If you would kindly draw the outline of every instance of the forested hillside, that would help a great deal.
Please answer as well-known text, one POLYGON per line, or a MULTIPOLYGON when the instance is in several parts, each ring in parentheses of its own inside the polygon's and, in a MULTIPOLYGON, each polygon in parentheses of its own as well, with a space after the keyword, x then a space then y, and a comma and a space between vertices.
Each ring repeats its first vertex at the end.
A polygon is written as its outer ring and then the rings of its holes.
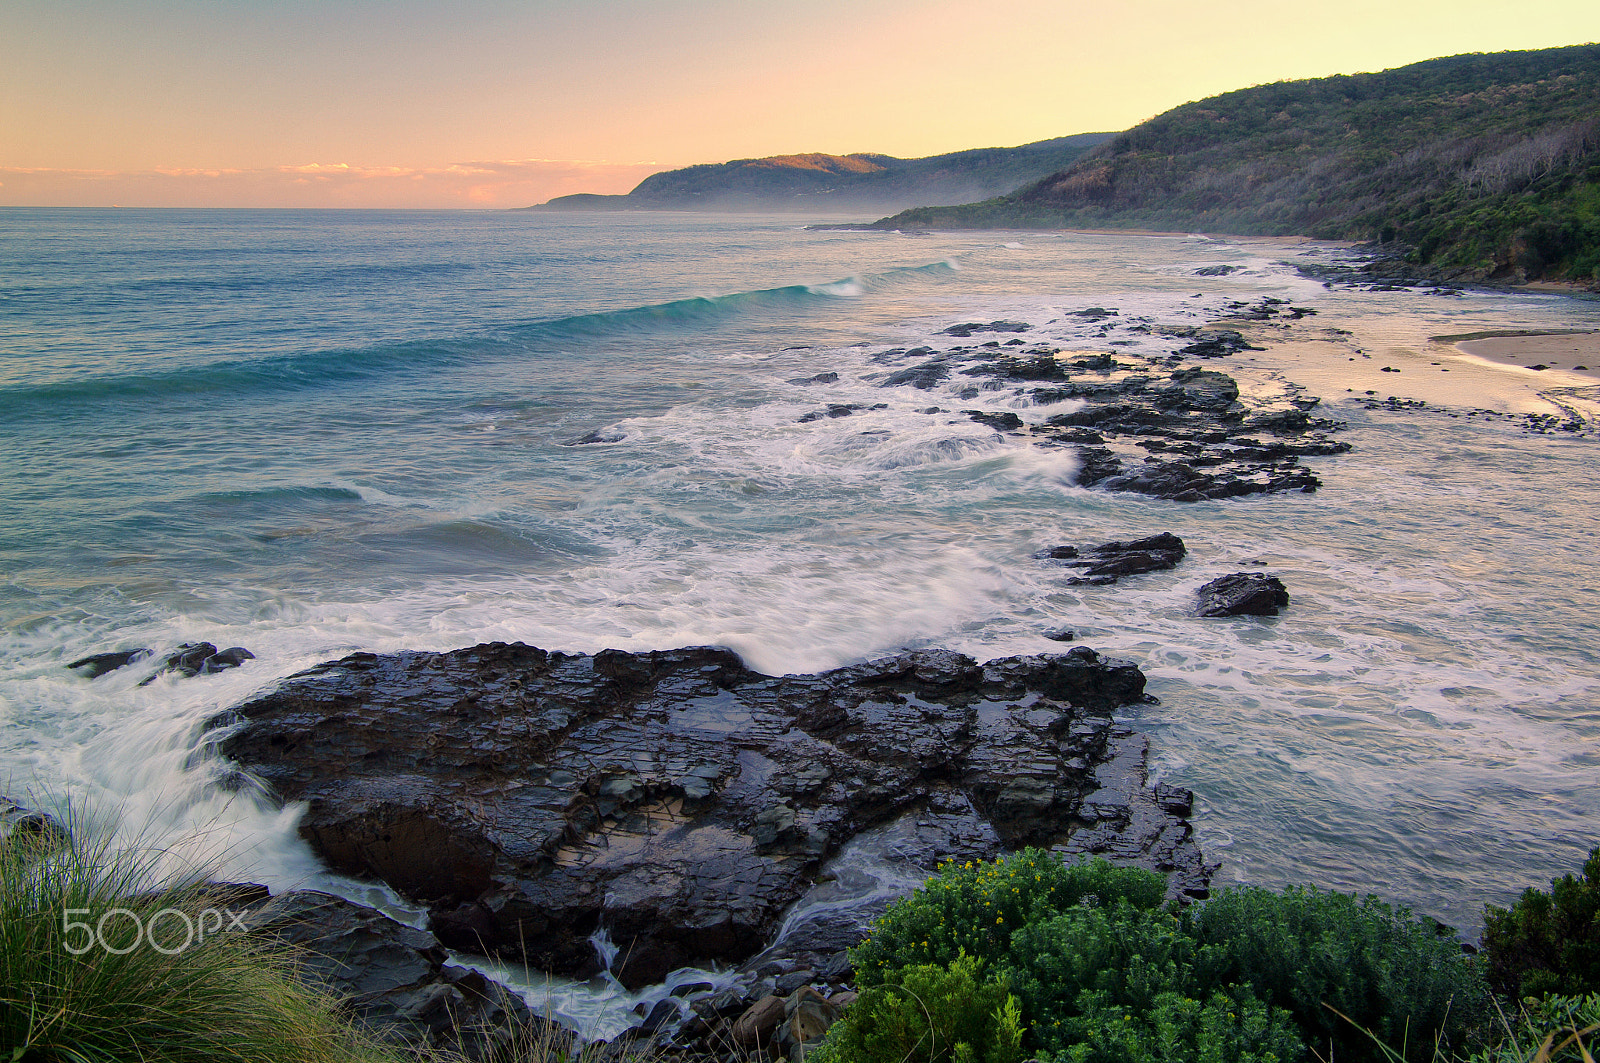
POLYGON ((812 153, 698 165, 651 175, 625 196, 578 195, 560 197, 533 210, 833 210, 896 209, 903 205, 958 203, 1009 192, 1059 170, 1113 135, 1091 132, 1008 148, 986 148, 916 159, 904 159, 878 154, 832 155, 812 153))
POLYGON ((1445 275, 1474 278, 1595 280, 1600 264, 1600 44, 1557 49, 1453 56, 1377 73, 1280 83, 1244 89, 1180 106, 1114 137, 1072 165, 1010 195, 957 207, 909 210, 874 224, 880 227, 1096 227, 1307 235, 1332 239, 1398 241, 1411 246, 1410 259, 1445 275))

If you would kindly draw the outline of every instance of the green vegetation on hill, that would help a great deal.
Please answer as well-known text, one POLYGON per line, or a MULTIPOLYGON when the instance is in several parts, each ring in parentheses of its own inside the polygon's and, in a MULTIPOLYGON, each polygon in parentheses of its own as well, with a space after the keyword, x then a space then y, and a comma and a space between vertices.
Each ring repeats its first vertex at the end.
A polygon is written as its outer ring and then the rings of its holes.
POLYGON ((1198 230, 1267 235, 1301 234, 1330 239, 1397 241, 1412 246, 1411 259, 1444 275, 1467 278, 1600 280, 1600 44, 1546 50, 1453 56, 1377 73, 1280 83, 1235 91, 1175 108, 1117 136, 1062 170, 1007 196, 959 206, 914 208, 875 223, 879 228, 1084 227, 1198 230))
POLYGON ((1038 142, 1017 147, 977 149, 917 159, 903 159, 877 154, 832 155, 800 154, 699 165, 653 174, 625 196, 576 195, 560 197, 533 210, 780 210, 893 209, 912 203, 956 203, 1012 191, 1066 166, 1113 134, 1089 133, 1038 142))

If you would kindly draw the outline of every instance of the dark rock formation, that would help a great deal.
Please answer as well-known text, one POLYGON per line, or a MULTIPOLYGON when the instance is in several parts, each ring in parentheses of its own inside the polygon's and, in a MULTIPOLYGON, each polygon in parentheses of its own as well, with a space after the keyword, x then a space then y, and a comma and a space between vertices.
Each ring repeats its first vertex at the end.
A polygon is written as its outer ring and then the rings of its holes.
POLYGON ((70 841, 70 833, 54 816, 25 807, 0 794, 0 847, 14 839, 29 838, 41 844, 51 846, 64 844, 70 841))
POLYGON ((1002 432, 1018 430, 1023 427, 1023 422, 1019 416, 1010 412, 999 412, 965 411, 971 420, 978 423, 1002 432))
POLYGON ((909 385, 922 390, 930 390, 950 375, 950 365, 940 361, 932 361, 892 373, 880 386, 885 387, 909 385))
MULTIPOLYGON (((146 685, 162 674, 174 671, 185 678, 212 673, 236 666, 256 656, 244 647, 233 647, 219 651, 215 644, 207 643, 182 644, 159 661, 154 671, 138 685, 146 685)), ((89 655, 65 666, 91 679, 98 678, 120 668, 152 658, 154 652, 146 648, 89 655)))
POLYGON ((160 675, 170 672, 175 672, 186 678, 212 673, 240 665, 246 660, 253 659, 255 655, 243 647, 233 647, 219 651, 215 645, 208 642, 196 644, 185 643, 162 659, 153 673, 141 682, 140 686, 147 685, 160 675))
POLYGON ((1241 615, 1264 616, 1277 616, 1280 608, 1289 604, 1289 596, 1285 587, 1277 577, 1259 573, 1234 573, 1211 581, 1199 589, 1198 615, 1204 617, 1219 617, 1241 615))
POLYGON ((1068 579, 1069 585, 1113 585, 1122 576, 1174 568, 1187 553, 1182 539, 1166 531, 1153 536, 1126 542, 1114 541, 1088 547, 1059 546, 1040 552, 1039 557, 1061 561, 1068 567, 1081 569, 1084 574, 1068 579))
POLYGON ((522 645, 489 644, 448 653, 357 654, 312 669, 212 722, 221 749, 288 799, 308 802, 300 831, 335 869, 377 876, 433 907, 432 928, 448 946, 522 958, 543 971, 587 977, 599 968, 589 935, 604 926, 621 950, 616 973, 630 987, 656 982, 677 966, 743 961, 769 943, 782 910, 813 887, 812 876, 847 841, 874 828, 922 823, 931 856, 1037 845, 1118 855, 1175 873, 1174 891, 1203 892, 1208 875, 1181 819, 1157 811, 1137 772, 1125 767, 1128 735, 1111 720, 1112 709, 1142 699, 1144 678, 1136 667, 1080 647, 1060 656, 1009 658, 982 665, 959 654, 925 650, 815 675, 771 677, 751 672, 730 651, 708 648, 569 656, 522 645))
POLYGON ((90 679, 98 678, 110 672, 133 663, 147 659, 153 655, 153 651, 147 648, 139 648, 131 650, 109 652, 91 655, 70 663, 66 666, 90 679))
POLYGON ((884 404, 879 404, 869 407, 862 404, 829 404, 825 409, 809 412, 798 419, 798 423, 807 423, 828 418, 833 419, 850 416, 855 412, 867 409, 880 409, 885 408, 884 404))
POLYGON ((998 320, 986 324, 979 322, 957 324, 943 330, 943 334, 958 337, 965 338, 979 332, 1021 333, 1031 330, 1031 325, 1021 322, 998 320))
POLYGON ((1263 350, 1248 343, 1239 332, 1232 330, 1218 330, 1204 335, 1194 343, 1179 349, 1178 354, 1203 358, 1216 358, 1228 356, 1243 350, 1263 350))
POLYGON ((572 1036, 533 1014, 520 998, 471 970, 446 964, 446 952, 432 933, 401 924, 379 912, 324 893, 300 890, 282 895, 256 907, 242 919, 248 932, 294 946, 301 960, 298 970, 302 978, 339 998, 342 1011, 390 1042, 452 1048, 472 1059, 487 1059, 511 1046, 543 1039, 555 1046, 572 1043, 572 1036))

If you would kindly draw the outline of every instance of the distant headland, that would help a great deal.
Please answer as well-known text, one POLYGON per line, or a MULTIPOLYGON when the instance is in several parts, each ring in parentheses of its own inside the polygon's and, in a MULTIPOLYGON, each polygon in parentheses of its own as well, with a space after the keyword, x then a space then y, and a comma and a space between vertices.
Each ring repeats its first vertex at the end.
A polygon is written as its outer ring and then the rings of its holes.
POLYGON ((1086 133, 1006 148, 983 148, 911 160, 878 154, 833 155, 810 153, 697 165, 651 175, 626 195, 569 194, 526 209, 551 211, 592 210, 787 211, 802 212, 840 211, 881 212, 916 206, 959 204, 1004 194, 1065 168, 1093 148, 1113 138, 1114 133, 1086 133))
POLYGON ((869 210, 899 211, 862 227, 882 229, 1025 228, 1099 228, 1290 235, 1380 243, 1415 270, 1446 280, 1600 284, 1600 43, 1561 48, 1445 57, 1377 73, 1275 83, 1242 89, 1176 107, 1120 134, 1085 134, 1006 149, 984 149, 909 161, 877 155, 802 155, 697 166, 651 176, 626 196, 566 196, 534 209, 869 210))

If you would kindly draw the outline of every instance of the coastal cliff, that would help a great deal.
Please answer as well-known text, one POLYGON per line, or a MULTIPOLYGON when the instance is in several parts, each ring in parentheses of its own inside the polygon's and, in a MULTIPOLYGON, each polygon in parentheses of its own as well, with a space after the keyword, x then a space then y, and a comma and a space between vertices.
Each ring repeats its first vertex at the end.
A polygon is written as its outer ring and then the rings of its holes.
POLYGON ((1600 44, 1442 58, 1381 72, 1261 85, 1184 104, 1120 134, 1069 166, 1009 195, 959 206, 916 208, 873 223, 876 228, 1129 228, 1273 235, 1299 234, 1328 239, 1374 241, 1403 248, 1409 261, 1446 279, 1523 281, 1546 278, 1594 283, 1600 266, 1600 44))

